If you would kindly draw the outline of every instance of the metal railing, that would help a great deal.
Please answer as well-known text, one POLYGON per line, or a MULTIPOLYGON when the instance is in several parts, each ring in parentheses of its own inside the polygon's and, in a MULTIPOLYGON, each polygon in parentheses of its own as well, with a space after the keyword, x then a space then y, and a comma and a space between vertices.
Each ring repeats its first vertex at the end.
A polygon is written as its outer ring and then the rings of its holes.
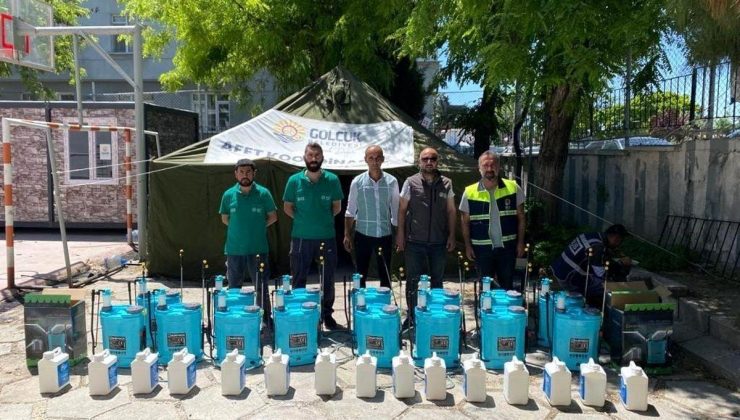
POLYGON ((670 249, 678 247, 682 247, 695 253, 702 267, 727 279, 739 280, 736 275, 740 261, 740 222, 717 220, 684 216, 668 215, 665 220, 658 243, 665 248, 670 249))

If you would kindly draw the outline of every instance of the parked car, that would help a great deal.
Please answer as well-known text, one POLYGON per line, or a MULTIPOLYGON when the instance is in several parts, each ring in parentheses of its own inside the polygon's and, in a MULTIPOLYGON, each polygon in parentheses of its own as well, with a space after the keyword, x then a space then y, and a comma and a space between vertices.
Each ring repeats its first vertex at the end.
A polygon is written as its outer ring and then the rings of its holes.
MULTIPOLYGON (((587 143, 584 148, 586 150, 625 150, 625 138, 613 138, 612 139, 598 140, 592 141, 587 143)), ((669 141, 663 138, 644 136, 637 136, 635 137, 630 137, 629 147, 659 147, 672 146, 673 144, 669 141)))

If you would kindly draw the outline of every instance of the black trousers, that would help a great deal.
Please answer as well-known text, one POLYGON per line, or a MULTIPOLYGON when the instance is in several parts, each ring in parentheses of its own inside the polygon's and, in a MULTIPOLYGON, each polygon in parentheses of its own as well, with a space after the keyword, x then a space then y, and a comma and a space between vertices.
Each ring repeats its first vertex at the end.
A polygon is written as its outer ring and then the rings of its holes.
POLYGON ((356 231, 354 237, 354 243, 357 272, 362 275, 361 283, 361 287, 366 287, 366 281, 371 260, 375 257, 376 264, 381 287, 390 287, 390 280, 389 271, 391 266, 392 240, 392 235, 382 237, 378 238, 364 235, 356 231), (378 248, 382 248, 381 255, 378 255, 378 248))

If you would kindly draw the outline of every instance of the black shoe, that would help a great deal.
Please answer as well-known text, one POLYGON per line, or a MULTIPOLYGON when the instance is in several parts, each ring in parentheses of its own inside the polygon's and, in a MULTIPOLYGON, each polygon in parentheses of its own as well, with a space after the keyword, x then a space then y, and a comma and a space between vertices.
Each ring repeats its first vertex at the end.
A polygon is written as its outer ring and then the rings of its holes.
POLYGON ((327 316, 324 320, 324 326, 329 330, 335 330, 341 328, 338 324, 331 316, 327 316))
POLYGON ((407 330, 410 329, 412 323, 410 318, 406 318, 403 322, 401 328, 401 330, 402 332, 407 330))

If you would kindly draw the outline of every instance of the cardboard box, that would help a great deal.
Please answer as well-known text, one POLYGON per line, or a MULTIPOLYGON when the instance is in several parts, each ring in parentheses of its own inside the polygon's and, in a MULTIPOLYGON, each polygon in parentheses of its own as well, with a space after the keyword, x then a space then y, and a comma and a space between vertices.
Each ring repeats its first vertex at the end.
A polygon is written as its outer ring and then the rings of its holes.
POLYGON ((614 282, 606 284, 607 294, 607 306, 617 309, 624 310, 626 305, 632 304, 660 303, 660 296, 656 291, 648 289, 647 285, 642 281, 635 281, 633 282, 614 282))
POLYGON ((604 334, 610 346, 612 358, 617 360, 624 364, 631 361, 644 365, 666 365, 669 361, 668 350, 673 329, 673 313, 675 309, 675 304, 657 303, 648 303, 646 304, 627 304, 624 309, 620 309, 612 307, 608 308, 608 318, 604 327, 604 334))
POLYGON ((39 360, 43 357, 43 353, 57 347, 69 354, 70 365, 75 365, 87 357, 86 315, 85 304, 86 291, 75 289, 46 289, 41 293, 33 293, 25 296, 24 313, 26 356, 27 367, 36 366, 39 360))

